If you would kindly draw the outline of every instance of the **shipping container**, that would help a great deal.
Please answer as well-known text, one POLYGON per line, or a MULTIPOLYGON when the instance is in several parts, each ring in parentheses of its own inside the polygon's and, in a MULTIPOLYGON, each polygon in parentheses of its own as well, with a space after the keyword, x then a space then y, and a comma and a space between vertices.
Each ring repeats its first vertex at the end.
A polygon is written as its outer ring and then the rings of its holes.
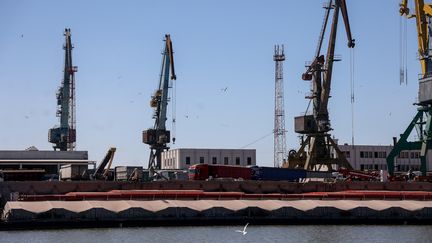
POLYGON ((143 167, 141 166, 119 166, 115 167, 115 180, 118 181, 126 181, 132 179, 131 176, 134 176, 131 174, 135 172, 135 174, 136 178, 132 178, 135 180, 141 181, 143 177, 143 167))
POLYGON ((200 164, 190 166, 188 174, 190 179, 195 180, 205 180, 209 179, 228 178, 237 179, 250 180, 251 178, 252 172, 251 168, 238 166, 216 165, 200 164))
POLYGON ((289 169, 285 168, 269 167, 265 167, 253 166, 251 167, 252 171, 252 180, 278 181, 284 180, 289 181, 299 181, 299 179, 306 178, 306 170, 300 169, 289 169))
POLYGON ((85 171, 88 170, 88 165, 66 164, 68 165, 62 165, 60 169, 60 174, 59 176, 60 180, 78 180, 82 179, 82 176, 85 171))
POLYGON ((158 169, 157 174, 153 179, 154 180, 188 180, 188 172, 183 170, 173 169, 169 169, 171 170, 165 169, 167 170, 159 170, 158 169))

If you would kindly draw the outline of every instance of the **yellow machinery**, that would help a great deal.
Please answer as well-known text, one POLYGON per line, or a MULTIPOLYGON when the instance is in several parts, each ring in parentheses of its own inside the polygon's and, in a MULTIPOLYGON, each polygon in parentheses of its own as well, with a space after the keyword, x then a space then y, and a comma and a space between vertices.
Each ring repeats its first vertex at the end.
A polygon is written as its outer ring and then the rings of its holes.
POLYGON ((423 0, 414 0, 415 14, 410 14, 410 10, 408 7, 408 0, 402 0, 400 7, 400 15, 409 18, 415 18, 417 31, 419 60, 421 65, 421 73, 419 76, 419 84, 418 101, 415 105, 417 106, 417 113, 399 139, 394 138, 395 146, 389 154, 387 159, 388 170, 391 176, 394 174, 395 166, 394 159, 404 150, 420 150, 420 158, 421 162, 420 169, 425 177, 428 168, 427 167, 427 151, 431 148, 432 134, 431 118, 432 116, 432 76, 431 45, 430 41, 432 24, 432 4, 425 4, 423 0), (408 141, 408 139, 414 129, 416 128, 418 140, 416 141, 408 141))

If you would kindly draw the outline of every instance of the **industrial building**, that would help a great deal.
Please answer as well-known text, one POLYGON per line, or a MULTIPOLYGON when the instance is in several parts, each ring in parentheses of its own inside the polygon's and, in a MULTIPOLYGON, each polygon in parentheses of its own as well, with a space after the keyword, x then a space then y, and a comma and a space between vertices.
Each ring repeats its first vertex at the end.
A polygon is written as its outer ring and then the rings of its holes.
POLYGON ((190 165, 197 164, 209 164, 230 165, 245 166, 256 165, 256 149, 208 149, 186 148, 179 148, 166 151, 162 152, 162 169, 187 169, 190 165))
MULTIPOLYGON (((353 145, 345 144, 343 145, 339 145, 339 149, 343 152, 349 162, 355 169, 364 170, 388 170, 387 165, 386 159, 389 154, 392 150, 394 146, 388 145, 353 145)), ((412 170, 416 171, 420 170, 420 150, 405 150, 400 152, 398 156, 395 159, 395 165, 396 171, 405 171, 412 170)), ((427 162, 428 160, 427 168, 432 168, 432 153, 427 153, 427 162)))
POLYGON ((58 174, 61 166, 67 164, 82 165, 86 165, 95 164, 95 162, 88 160, 88 151, 50 151, 28 150, 0 150, 0 170, 33 170, 38 169, 45 170, 45 174, 58 174))

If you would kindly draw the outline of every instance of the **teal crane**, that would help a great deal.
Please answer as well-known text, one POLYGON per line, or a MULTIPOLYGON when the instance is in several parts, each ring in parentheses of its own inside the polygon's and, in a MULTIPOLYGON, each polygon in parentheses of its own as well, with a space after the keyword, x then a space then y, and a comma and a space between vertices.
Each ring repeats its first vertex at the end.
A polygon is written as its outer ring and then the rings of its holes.
POLYGON ((54 144, 53 146, 54 150, 67 151, 73 151, 75 148, 76 137, 75 120, 75 78, 74 74, 77 70, 77 67, 72 65, 72 51, 73 47, 71 43, 71 33, 69 28, 66 28, 64 33, 65 39, 65 43, 63 47, 65 51, 64 73, 64 77, 57 93, 57 110, 56 114, 60 119, 60 125, 50 129, 48 135, 48 141, 54 144))
MULTIPOLYGON (((170 141, 170 131, 166 129, 167 109, 169 99, 168 90, 170 87, 170 80, 176 80, 174 65, 173 52, 171 39, 169 34, 165 34, 165 47, 162 60, 162 65, 158 89, 155 92, 151 98, 150 105, 154 109, 154 113, 153 117, 155 121, 153 128, 143 131, 143 143, 148 144, 150 147, 149 169, 161 169, 161 156, 162 152, 169 149, 167 145, 170 141)), ((173 142, 176 140, 173 137, 173 142)))

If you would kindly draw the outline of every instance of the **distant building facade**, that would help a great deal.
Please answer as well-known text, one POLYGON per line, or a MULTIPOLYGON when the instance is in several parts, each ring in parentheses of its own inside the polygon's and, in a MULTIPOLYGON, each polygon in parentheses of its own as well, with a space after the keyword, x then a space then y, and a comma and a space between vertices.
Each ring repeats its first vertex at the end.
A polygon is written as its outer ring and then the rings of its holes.
POLYGON ((209 164, 228 165, 245 166, 256 165, 256 149, 209 149, 187 148, 179 148, 166 151, 162 153, 162 169, 186 169, 190 166, 194 164, 209 164))
POLYGON ((70 164, 82 165, 86 166, 91 165, 95 166, 95 161, 88 160, 88 151, 40 151, 36 149, 31 150, 0 150, 0 170, 12 170, 35 169, 43 169, 48 174, 58 174, 61 166, 63 165, 70 164))
MULTIPOLYGON (((393 146, 374 145, 351 145, 346 144, 342 145, 338 145, 339 149, 343 152, 347 159, 350 163, 355 169, 364 170, 387 170, 387 164, 386 159, 389 154, 393 148, 393 146)), ((420 170, 420 150, 414 150, 410 151, 401 151, 399 155, 395 157, 395 170, 397 171, 420 170)), ((427 155, 427 168, 429 171, 432 167, 432 151, 429 151, 427 155)))

